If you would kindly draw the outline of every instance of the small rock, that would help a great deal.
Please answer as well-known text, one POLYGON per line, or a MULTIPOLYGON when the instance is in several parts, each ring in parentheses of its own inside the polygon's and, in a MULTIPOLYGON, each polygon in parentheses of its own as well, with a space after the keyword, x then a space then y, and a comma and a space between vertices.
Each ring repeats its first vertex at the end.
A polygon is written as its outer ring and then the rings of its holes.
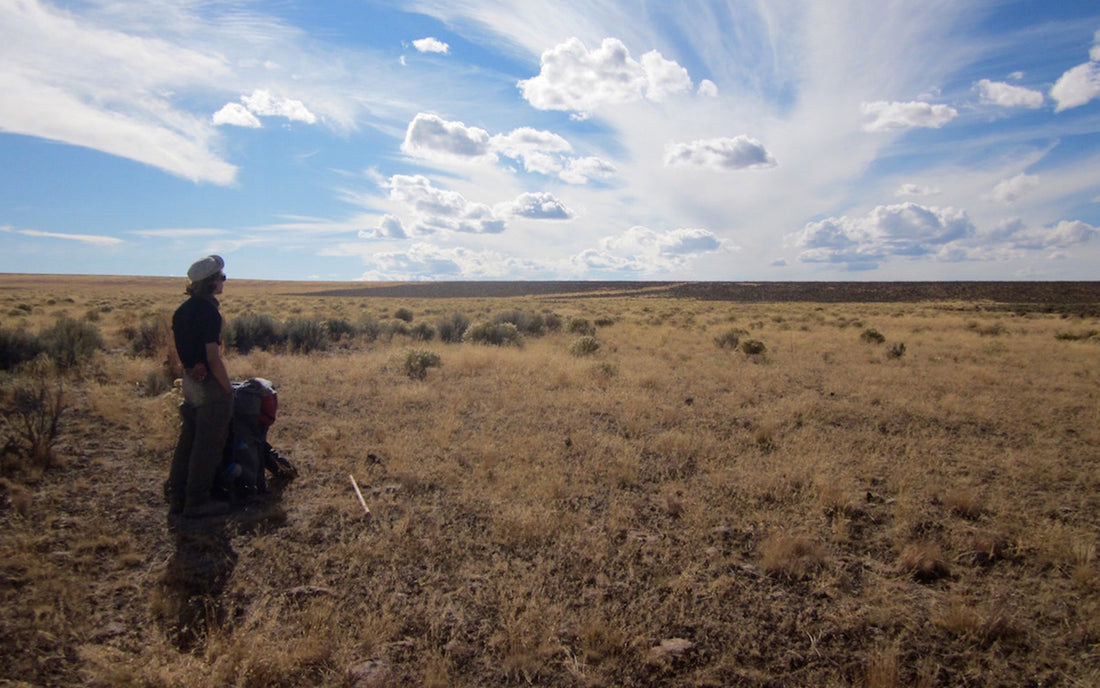
POLYGON ((694 648, 695 644, 687 639, 679 638, 666 639, 661 641, 660 645, 651 649, 648 654, 648 660, 652 662, 679 657, 694 648))
POLYGON ((387 662, 380 660, 369 660, 353 666, 347 670, 349 684, 355 688, 372 688, 379 686, 389 685, 390 673, 390 668, 387 662))

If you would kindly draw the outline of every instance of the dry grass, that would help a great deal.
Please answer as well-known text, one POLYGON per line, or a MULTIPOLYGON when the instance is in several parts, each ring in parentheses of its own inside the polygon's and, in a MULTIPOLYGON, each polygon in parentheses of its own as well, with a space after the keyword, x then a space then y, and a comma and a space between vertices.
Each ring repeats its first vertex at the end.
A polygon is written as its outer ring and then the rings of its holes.
POLYGON ((0 484, 0 681, 48 685, 617 686, 883 686, 1090 685, 1100 673, 1100 604, 1096 552, 1100 520, 1100 411, 1096 341, 1055 339, 1059 331, 1097 329, 1093 320, 990 312, 963 304, 736 304, 652 298, 419 300, 286 296, 270 285, 229 281, 223 310, 323 318, 391 317, 402 307, 426 322, 461 311, 475 323, 507 308, 600 320, 598 352, 573 356, 569 331, 528 339, 523 348, 413 342, 352 342, 304 357, 258 351, 228 358, 234 378, 263 375, 280 388, 280 416, 270 438, 302 475, 261 507, 212 525, 168 528, 161 491, 175 433, 174 392, 150 383, 162 360, 129 355, 127 335, 134 324, 172 310, 180 298, 178 281, 4 277, 3 325, 36 328, 62 312, 95 319, 109 350, 65 379, 67 404, 51 470, 5 474, 0 484), (411 345, 438 354, 442 365, 413 380, 403 366, 411 345), (731 328, 767 345, 755 357, 714 343, 731 328), (907 348, 895 359, 859 338, 870 327, 907 348), (347 478, 355 476, 373 513, 366 518, 347 478))

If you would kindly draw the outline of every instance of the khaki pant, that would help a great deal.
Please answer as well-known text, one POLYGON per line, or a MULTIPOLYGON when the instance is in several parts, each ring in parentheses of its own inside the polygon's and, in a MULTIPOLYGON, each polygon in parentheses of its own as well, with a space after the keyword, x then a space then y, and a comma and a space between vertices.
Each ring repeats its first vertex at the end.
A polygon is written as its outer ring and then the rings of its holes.
POLYGON ((173 503, 191 507, 202 505, 209 500, 218 467, 221 462, 230 424, 232 408, 232 396, 226 394, 211 376, 201 382, 196 382, 186 375, 183 379, 184 401, 180 404, 181 430, 174 454, 168 479, 170 498, 173 503))

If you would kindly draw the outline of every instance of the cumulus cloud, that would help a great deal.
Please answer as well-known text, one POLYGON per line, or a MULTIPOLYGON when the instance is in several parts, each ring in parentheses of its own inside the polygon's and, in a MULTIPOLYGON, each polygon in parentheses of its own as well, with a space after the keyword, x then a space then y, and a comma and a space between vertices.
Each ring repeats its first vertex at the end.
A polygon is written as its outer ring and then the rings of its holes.
POLYGON ((224 106, 212 116, 212 122, 216 125, 228 125, 249 128, 261 128, 263 123, 250 111, 243 105, 239 103, 229 103, 224 106))
POLYGON ((708 79, 703 79, 698 86, 697 93, 702 96, 711 97, 716 97, 719 93, 717 85, 712 81, 708 79))
POLYGON ((957 114, 956 110, 946 105, 916 101, 910 102, 895 102, 877 101, 861 103, 861 111, 864 117, 863 130, 870 132, 892 132, 916 127, 939 128, 953 119, 957 114))
POLYGON ((212 115, 213 124, 257 128, 263 126, 258 117, 282 117, 292 121, 298 121, 310 124, 316 123, 317 117, 308 110, 302 101, 286 98, 277 98, 267 89, 255 89, 252 94, 239 97, 242 103, 229 103, 212 115))
POLYGON ((436 115, 423 113, 418 113, 409 125, 401 149, 408 154, 429 159, 441 159, 475 161, 483 160, 491 156, 489 132, 477 127, 468 126, 461 122, 447 121, 436 115))
POLYGON ((404 251, 380 253, 373 256, 368 260, 369 271, 363 275, 364 279, 392 281, 435 279, 494 279, 538 270, 542 267, 529 261, 521 260, 492 251, 477 251, 461 247, 441 247, 418 241, 404 251))
POLYGON ((386 214, 380 221, 377 227, 371 230, 361 230, 359 233, 360 238, 377 239, 405 239, 408 235, 400 218, 390 214, 386 214))
POLYGON ((620 234, 600 239, 597 248, 587 249, 571 259, 574 266, 586 271, 613 272, 643 275, 664 272, 683 267, 694 257, 723 249, 723 242, 706 229, 688 228, 660 232, 641 226, 635 226, 620 234))
POLYGON ((916 196, 921 197, 939 195, 943 191, 938 187, 927 186, 911 183, 905 183, 900 186, 896 192, 896 196, 916 196))
POLYGON ((776 162, 760 142, 750 137, 742 135, 732 138, 718 138, 666 145, 665 166, 687 165, 718 170, 730 170, 760 167, 774 167, 776 162))
POLYGON ((496 216, 490 207, 484 204, 472 202, 457 192, 434 187, 429 179, 420 175, 394 175, 388 182, 390 199, 406 207, 414 217, 411 226, 406 225, 403 229, 419 236, 439 232, 450 232, 484 234, 501 233, 505 228, 505 221, 496 216))
POLYGON ((1070 69, 1061 76, 1050 90, 1050 95, 1057 103, 1055 111, 1059 112, 1084 105, 1100 95, 1100 61, 1091 61, 1070 69))
POLYGON ((617 169, 614 164, 600 158, 588 156, 590 157, 572 158, 558 176, 567 183, 579 185, 584 184, 593 179, 606 179, 616 175, 617 169))
POLYGON ((1013 203, 1027 193, 1039 185, 1039 176, 1021 173, 1011 178, 1003 180, 995 185, 990 195, 993 200, 1003 203, 1009 204, 1013 203))
POLYGON ((570 111, 583 118, 603 106, 635 102, 644 99, 660 102, 666 95, 691 90, 692 83, 687 71, 677 63, 666 59, 656 50, 643 54, 640 61, 633 59, 625 45, 616 38, 605 38, 599 48, 591 51, 576 37, 542 53, 540 74, 517 84, 524 98, 536 109, 570 111))
POLYGON ((504 204, 496 208, 496 214, 503 216, 512 216, 533 219, 564 220, 573 218, 574 214, 563 202, 551 193, 547 192, 523 193, 510 203, 504 204))
POLYGON ((1024 107, 1034 109, 1041 108, 1045 100, 1042 92, 1001 82, 995 82, 988 79, 981 79, 976 86, 981 102, 985 104, 997 105, 1003 107, 1024 107))
POLYGON ((1064 249, 1091 241, 1100 234, 1100 229, 1082 221, 1061 221, 1054 225, 1040 228, 1028 228, 1019 218, 1002 224, 991 236, 1015 249, 1028 250, 1064 249))
POLYGON ((850 268, 873 267, 880 261, 896 256, 923 256, 937 253, 946 245, 973 235, 976 229, 965 212, 952 208, 928 207, 909 202, 901 204, 877 207, 866 216, 830 218, 821 221, 809 223, 793 237, 795 246, 804 249, 798 259, 803 262, 847 263, 850 268))
POLYGON ((593 156, 577 158, 571 155, 573 148, 567 140, 555 133, 523 126, 507 133, 491 135, 486 130, 459 122, 448 121, 434 114, 418 113, 408 127, 402 150, 411 155, 433 161, 458 161, 484 163, 497 161, 502 157, 519 161, 526 172, 558 177, 570 184, 584 184, 593 179, 604 179, 614 174, 617 168, 611 163, 593 156))
POLYGON ((426 37, 413 41, 413 45, 420 53, 428 53, 449 54, 449 45, 433 37, 426 37))
POLYGON ((507 134, 500 134, 492 137, 490 141, 490 149, 501 155, 521 161, 527 171, 551 175, 561 169, 562 164, 559 156, 571 151, 572 147, 564 138, 554 133, 526 127, 521 127, 507 134))

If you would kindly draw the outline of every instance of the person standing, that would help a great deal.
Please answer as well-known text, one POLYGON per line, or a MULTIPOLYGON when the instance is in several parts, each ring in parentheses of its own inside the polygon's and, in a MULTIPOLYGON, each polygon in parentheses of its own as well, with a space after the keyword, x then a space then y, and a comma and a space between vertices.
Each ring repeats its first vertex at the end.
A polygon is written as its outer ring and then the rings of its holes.
POLYGON ((189 297, 174 313, 172 323, 175 346, 183 368, 183 401, 180 405, 181 427, 168 478, 169 514, 197 518, 228 513, 229 503, 211 499, 211 492, 227 439, 232 411, 232 386, 221 352, 222 319, 217 298, 223 292, 226 279, 223 259, 217 255, 208 255, 192 264, 187 273, 190 283, 186 291, 189 297))

